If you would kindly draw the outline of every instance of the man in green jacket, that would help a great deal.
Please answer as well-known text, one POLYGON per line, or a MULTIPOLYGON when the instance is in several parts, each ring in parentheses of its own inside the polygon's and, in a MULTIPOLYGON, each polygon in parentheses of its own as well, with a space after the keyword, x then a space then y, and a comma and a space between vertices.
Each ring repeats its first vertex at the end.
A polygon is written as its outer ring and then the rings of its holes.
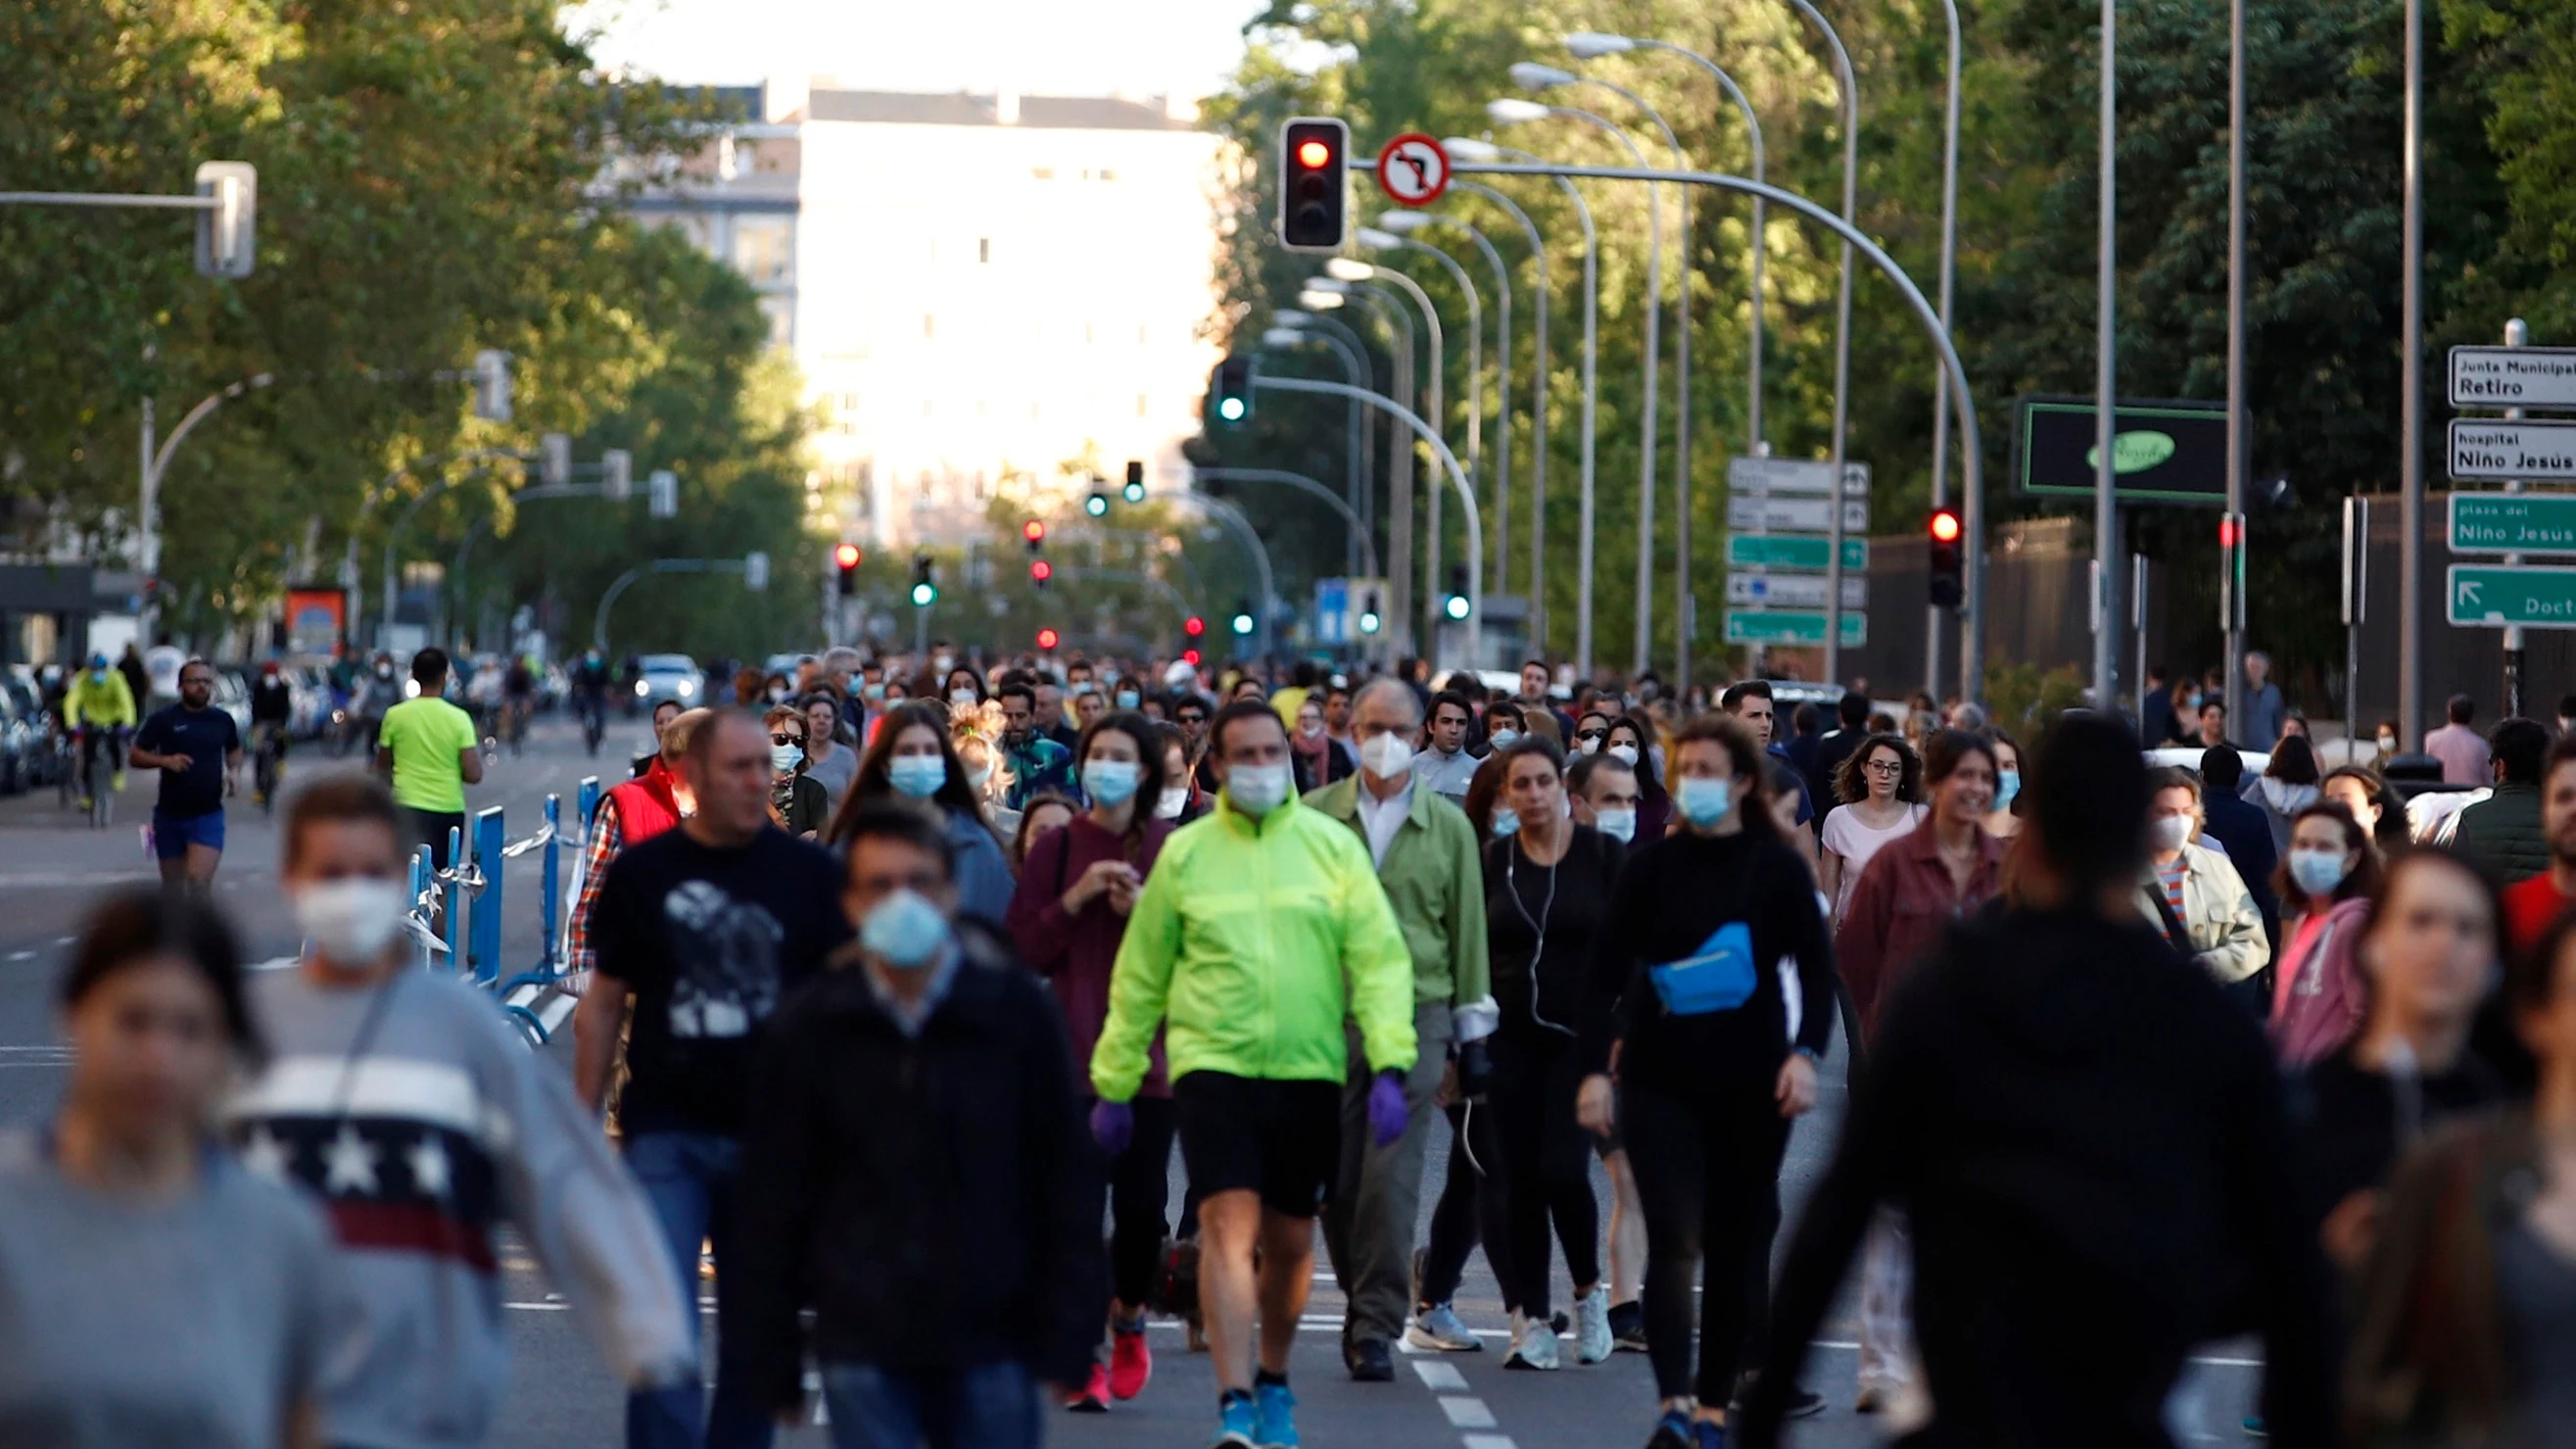
POLYGON ((2551 743, 2545 727, 2530 719, 2510 718, 2500 722, 2489 736, 2490 765, 2495 781, 2490 798, 2459 811, 2451 842, 2458 853, 2493 876, 2501 885, 2510 886, 2550 868, 2550 853, 2542 826, 2541 779, 2551 743))
POLYGON ((1180 1146, 1200 1207, 1200 1303, 1221 1398, 1215 1449, 1293 1449, 1298 1444, 1286 1371, 1312 1275, 1313 1218, 1335 1171, 1343 1082, 1357 1055, 1371 1078, 1363 1124, 1378 1143, 1391 1143, 1408 1129, 1406 1080, 1417 1059, 1411 955, 1364 846, 1344 827, 1292 797, 1287 730, 1266 703, 1230 704, 1211 721, 1208 752, 1223 788, 1214 811, 1170 835, 1132 908, 1113 971, 1109 1010, 1089 1068, 1098 1100, 1091 1127, 1106 1151, 1124 1150, 1156 1026, 1163 1026, 1180 1146), (1251 1332, 1257 1302, 1260 1324, 1257 1374, 1251 1332))
POLYGON ((1359 746, 1361 773, 1306 795, 1305 804, 1343 825, 1365 846, 1399 924, 1410 957, 1417 1064, 1406 1080, 1407 1129, 1393 1143, 1374 1147, 1358 1129, 1373 1085, 1366 1071, 1353 1070, 1343 1089, 1340 1163, 1325 1220, 1325 1241, 1347 1302, 1343 1336, 1344 1361, 1355 1381, 1379 1382, 1393 1379, 1392 1351, 1411 1308, 1410 1269, 1429 1128, 1452 1042, 1480 1039, 1491 1032, 1499 1015, 1491 998, 1479 841, 1462 810, 1420 780, 1411 766, 1423 720, 1419 698, 1401 681, 1383 677, 1363 687, 1353 704, 1352 727, 1359 746))

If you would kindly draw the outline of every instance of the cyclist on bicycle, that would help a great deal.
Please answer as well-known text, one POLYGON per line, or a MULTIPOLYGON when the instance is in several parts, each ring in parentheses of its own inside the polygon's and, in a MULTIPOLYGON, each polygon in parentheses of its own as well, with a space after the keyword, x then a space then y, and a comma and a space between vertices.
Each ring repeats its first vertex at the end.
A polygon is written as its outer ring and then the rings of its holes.
POLYGON ((87 667, 73 679, 66 693, 62 718, 66 730, 78 739, 83 810, 89 808, 94 790, 93 748, 104 740, 112 773, 110 790, 121 794, 125 781, 122 739, 139 722, 133 692, 123 674, 111 667, 105 653, 94 653, 87 667))
POLYGON ((595 755, 606 722, 605 717, 611 681, 609 668, 597 648, 587 651, 572 669, 569 682, 570 694, 574 709, 582 721, 586 748, 595 755))
POLYGON ((293 713, 293 693, 277 661, 263 663, 260 675, 250 692, 251 748, 257 764, 257 798, 264 807, 269 804, 274 780, 282 774, 293 713))
POLYGON ((513 657, 504 674, 502 684, 505 720, 505 733, 515 755, 519 752, 526 727, 533 711, 537 684, 536 674, 527 657, 523 655, 513 657))

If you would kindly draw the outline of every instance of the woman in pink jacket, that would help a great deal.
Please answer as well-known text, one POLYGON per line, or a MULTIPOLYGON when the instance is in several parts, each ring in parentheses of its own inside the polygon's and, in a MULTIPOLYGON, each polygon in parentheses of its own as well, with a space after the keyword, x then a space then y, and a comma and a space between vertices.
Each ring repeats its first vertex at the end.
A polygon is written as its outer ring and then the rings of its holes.
POLYGON ((2320 800, 2298 810, 2292 819, 2289 846, 2279 866, 2275 884, 2281 901, 2281 957, 2276 969, 2270 1032, 2284 1067, 2300 1068, 2337 1050, 2359 1030, 2367 1008, 2367 987, 2358 955, 2382 868, 2369 834, 2342 803, 2320 800))

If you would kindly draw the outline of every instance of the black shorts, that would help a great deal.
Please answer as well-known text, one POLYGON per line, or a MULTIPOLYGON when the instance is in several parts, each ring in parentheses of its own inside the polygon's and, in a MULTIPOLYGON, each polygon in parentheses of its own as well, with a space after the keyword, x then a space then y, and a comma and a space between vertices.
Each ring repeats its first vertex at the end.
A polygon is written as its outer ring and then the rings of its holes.
POLYGON ((1341 1082, 1255 1079, 1196 1070, 1175 1080, 1172 1091, 1178 1135, 1192 1193, 1199 1201, 1230 1190, 1254 1190, 1265 1208, 1289 1217, 1315 1217, 1338 1162, 1341 1082))

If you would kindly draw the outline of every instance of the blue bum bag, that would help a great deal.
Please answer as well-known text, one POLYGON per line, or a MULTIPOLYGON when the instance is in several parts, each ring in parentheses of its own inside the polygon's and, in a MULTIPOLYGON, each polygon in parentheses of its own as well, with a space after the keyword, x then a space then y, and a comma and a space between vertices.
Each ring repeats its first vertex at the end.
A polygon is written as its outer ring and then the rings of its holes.
POLYGON ((1743 922, 1732 922, 1718 929, 1691 957, 1649 968, 1650 981, 1666 1012, 1674 1016, 1696 1016, 1738 1008, 1754 993, 1757 979, 1749 930, 1743 922))

